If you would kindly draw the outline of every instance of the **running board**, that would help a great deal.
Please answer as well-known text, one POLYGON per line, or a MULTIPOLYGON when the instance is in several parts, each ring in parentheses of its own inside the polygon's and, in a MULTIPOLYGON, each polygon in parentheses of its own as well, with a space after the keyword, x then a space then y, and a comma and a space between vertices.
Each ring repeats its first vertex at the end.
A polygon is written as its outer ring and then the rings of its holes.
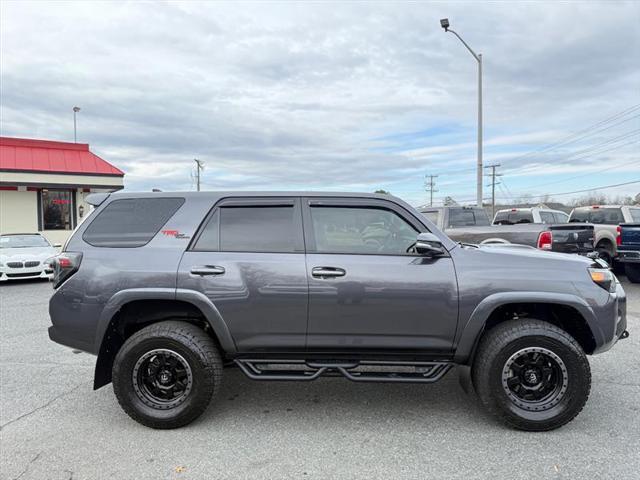
POLYGON ((359 382, 433 383, 438 381, 453 367, 453 363, 447 362, 415 362, 393 361, 333 361, 287 360, 259 359, 238 359, 233 360, 250 379, 259 380, 310 381, 323 376, 343 376, 352 381, 359 382))

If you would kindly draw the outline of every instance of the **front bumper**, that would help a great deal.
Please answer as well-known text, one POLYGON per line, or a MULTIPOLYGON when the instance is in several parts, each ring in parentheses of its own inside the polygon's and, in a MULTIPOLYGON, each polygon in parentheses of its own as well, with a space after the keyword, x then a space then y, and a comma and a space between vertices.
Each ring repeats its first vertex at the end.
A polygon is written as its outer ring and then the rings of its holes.
POLYGON ((43 268, 43 266, 37 266, 39 267, 27 268, 9 268, 7 267, 0 269, 0 282, 12 280, 33 279, 41 278, 44 279, 51 279, 53 275, 53 269, 43 268))
POLYGON ((627 330, 627 299, 626 294, 619 281, 616 280, 616 292, 612 294, 612 301, 608 308, 610 312, 610 316, 606 317, 615 321, 608 323, 609 327, 602 330, 603 336, 605 341, 593 352, 595 354, 605 352, 614 346, 618 340, 627 338, 630 334, 627 330))

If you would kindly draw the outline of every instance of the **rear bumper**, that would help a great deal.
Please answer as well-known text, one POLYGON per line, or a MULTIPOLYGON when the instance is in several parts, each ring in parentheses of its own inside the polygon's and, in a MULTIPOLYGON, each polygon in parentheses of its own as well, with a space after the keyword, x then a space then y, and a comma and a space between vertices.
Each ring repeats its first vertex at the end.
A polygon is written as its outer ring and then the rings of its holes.
POLYGON ((640 251, 626 250, 618 250, 618 255, 616 259, 618 262, 627 263, 640 263, 640 251))
POLYGON ((95 354, 93 351, 93 344, 86 343, 79 341, 71 332, 66 332, 62 329, 53 325, 48 328, 48 333, 50 340, 67 347, 83 351, 88 353, 95 354))

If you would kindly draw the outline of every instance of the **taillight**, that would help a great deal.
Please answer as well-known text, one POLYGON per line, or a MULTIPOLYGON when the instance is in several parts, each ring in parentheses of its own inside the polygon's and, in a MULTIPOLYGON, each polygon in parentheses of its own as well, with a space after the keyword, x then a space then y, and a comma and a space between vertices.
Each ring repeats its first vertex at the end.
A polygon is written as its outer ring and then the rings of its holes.
POLYGON ((82 253, 64 252, 54 257, 51 263, 54 271, 52 282, 53 280, 53 289, 58 288, 61 284, 78 270, 82 259, 82 253))
POLYGON ((552 245, 553 237, 551 231, 544 231, 539 234, 537 244, 537 248, 544 250, 552 250, 552 245))
POLYGON ((617 246, 621 246, 622 244, 622 228, 621 226, 617 226, 616 244, 617 246))

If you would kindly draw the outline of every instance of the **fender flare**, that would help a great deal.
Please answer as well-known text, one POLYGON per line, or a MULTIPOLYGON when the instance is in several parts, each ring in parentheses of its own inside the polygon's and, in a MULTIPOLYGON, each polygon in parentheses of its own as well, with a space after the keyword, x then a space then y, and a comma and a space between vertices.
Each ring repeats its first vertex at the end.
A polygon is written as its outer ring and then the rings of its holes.
POLYGON ((492 312, 497 308, 503 305, 515 303, 539 303, 563 305, 574 308, 582 315, 595 338, 597 344, 604 336, 598 327, 595 314, 586 301, 576 295, 560 293, 544 292, 503 292, 490 295, 484 299, 477 305, 466 324, 463 326, 454 356, 454 361, 459 364, 467 364, 472 358, 487 321, 492 312))
POLYGON ((204 294, 192 290, 169 288, 133 288, 119 291, 111 297, 103 309, 97 326, 95 341, 96 348, 99 352, 104 336, 114 316, 125 304, 138 300, 177 300, 192 304, 200 310, 211 327, 219 341, 225 353, 237 353, 237 348, 229 330, 220 313, 213 303, 204 294))

